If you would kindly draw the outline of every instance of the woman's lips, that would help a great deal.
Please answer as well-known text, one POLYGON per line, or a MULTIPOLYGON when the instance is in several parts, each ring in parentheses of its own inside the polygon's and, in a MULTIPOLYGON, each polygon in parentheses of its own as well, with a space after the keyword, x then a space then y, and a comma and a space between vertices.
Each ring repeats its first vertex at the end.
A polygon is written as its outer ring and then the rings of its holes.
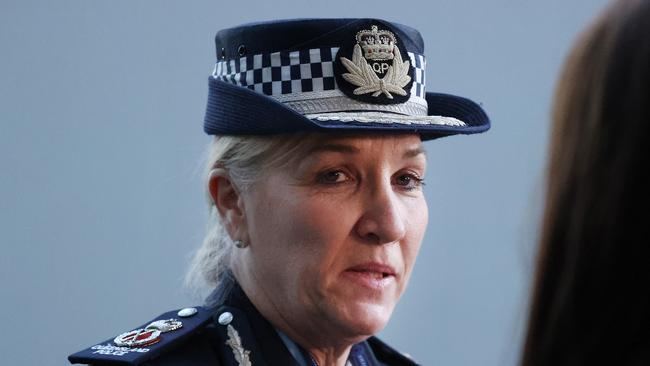
POLYGON ((381 290, 391 284, 395 279, 396 271, 390 266, 374 262, 357 265, 349 268, 344 271, 345 277, 351 280, 355 283, 366 288, 374 290, 381 290))

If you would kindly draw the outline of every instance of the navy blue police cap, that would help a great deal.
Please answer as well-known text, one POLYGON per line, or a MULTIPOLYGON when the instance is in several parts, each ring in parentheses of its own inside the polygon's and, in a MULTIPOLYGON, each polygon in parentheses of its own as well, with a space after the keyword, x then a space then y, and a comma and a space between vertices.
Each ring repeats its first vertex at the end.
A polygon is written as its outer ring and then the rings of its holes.
POLYGON ((463 97, 426 91, 424 43, 419 32, 410 27, 378 19, 295 19, 247 24, 219 31, 215 37, 217 62, 209 81, 209 93, 203 131, 210 135, 265 135, 306 131, 373 131, 418 133, 425 139, 457 134, 470 134, 483 132, 490 128, 489 118, 479 104, 463 97))

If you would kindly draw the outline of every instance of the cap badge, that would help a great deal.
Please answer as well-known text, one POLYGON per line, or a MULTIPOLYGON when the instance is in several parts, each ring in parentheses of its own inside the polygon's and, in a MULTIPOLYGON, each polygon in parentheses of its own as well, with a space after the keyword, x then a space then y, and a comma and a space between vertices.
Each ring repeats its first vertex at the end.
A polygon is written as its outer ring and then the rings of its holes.
POLYGON ((383 94, 389 99, 393 99, 393 94, 407 96, 407 86, 412 79, 409 75, 410 61, 403 61, 400 50, 397 46, 397 41, 392 32, 385 30, 379 30, 377 25, 372 25, 370 30, 360 30, 356 36, 356 43, 353 49, 352 60, 345 57, 340 57, 341 62, 348 72, 341 75, 346 81, 357 87, 353 91, 353 95, 363 95, 372 93, 372 97, 378 97, 383 94), (392 65, 388 62, 392 60, 392 65))
POLYGON ((233 326, 229 324, 227 327, 228 341, 227 339, 226 343, 232 350, 235 359, 238 363, 239 366, 252 366, 251 362, 249 358, 250 351, 244 349, 241 339, 238 333, 233 326))

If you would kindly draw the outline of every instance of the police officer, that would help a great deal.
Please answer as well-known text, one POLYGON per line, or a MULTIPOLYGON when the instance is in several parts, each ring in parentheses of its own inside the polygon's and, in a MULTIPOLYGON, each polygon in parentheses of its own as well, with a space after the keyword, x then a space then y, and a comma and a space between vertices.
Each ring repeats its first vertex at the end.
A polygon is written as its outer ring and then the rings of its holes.
POLYGON ((204 132, 215 136, 205 174, 210 207, 210 228, 190 268, 188 280, 194 286, 212 289, 204 306, 175 310, 68 357, 72 363, 154 365, 413 365, 417 363, 372 336, 384 327, 406 286, 427 225, 427 205, 421 189, 427 161, 420 141, 451 135, 478 133, 488 130, 490 121, 479 105, 465 98, 425 91, 423 41, 416 29, 378 19, 303 19, 249 24, 220 31, 216 37, 217 62, 210 81, 204 132))

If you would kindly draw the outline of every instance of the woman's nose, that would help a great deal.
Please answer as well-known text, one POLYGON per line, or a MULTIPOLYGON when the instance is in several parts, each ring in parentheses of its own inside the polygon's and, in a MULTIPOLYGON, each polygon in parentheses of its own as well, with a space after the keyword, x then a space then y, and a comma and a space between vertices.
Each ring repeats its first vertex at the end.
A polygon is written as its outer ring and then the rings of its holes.
POLYGON ((356 225, 356 232, 363 240, 375 244, 387 244, 400 241, 404 237, 406 230, 404 212, 400 204, 399 199, 389 183, 388 187, 374 190, 363 196, 362 201, 362 213, 356 225))

